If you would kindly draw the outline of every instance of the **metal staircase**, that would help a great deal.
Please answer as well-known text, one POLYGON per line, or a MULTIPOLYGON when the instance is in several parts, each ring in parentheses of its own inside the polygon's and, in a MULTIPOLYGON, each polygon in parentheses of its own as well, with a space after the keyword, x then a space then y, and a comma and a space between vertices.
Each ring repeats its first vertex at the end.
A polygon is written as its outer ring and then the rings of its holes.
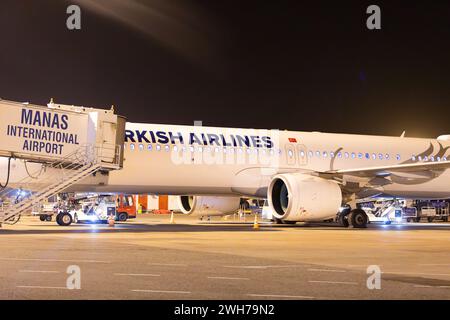
POLYGON ((28 174, 26 178, 14 184, 14 189, 5 190, 0 193, 0 199, 2 199, 2 205, 0 208, 0 223, 11 224, 17 222, 21 214, 34 206, 39 205, 44 201, 86 178, 99 170, 112 170, 119 169, 120 146, 114 145, 85 145, 66 157, 50 163, 43 164, 39 170, 30 174, 25 163, 25 168, 28 174), (115 156, 111 157, 112 152, 115 156))

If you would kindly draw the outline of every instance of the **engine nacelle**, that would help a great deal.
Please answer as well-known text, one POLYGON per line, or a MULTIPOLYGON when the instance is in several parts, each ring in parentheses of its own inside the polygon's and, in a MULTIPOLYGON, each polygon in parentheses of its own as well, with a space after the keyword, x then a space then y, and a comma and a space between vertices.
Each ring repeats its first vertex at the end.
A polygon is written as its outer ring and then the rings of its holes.
POLYGON ((337 183, 321 178, 299 173, 288 174, 277 174, 269 184, 268 193, 268 200, 274 217, 280 219, 288 221, 322 221, 335 217, 341 205, 342 199, 342 193, 340 188, 337 183))
POLYGON ((235 213, 239 209, 240 201, 240 197, 230 197, 208 196, 178 196, 178 203, 181 211, 185 214, 190 214, 198 216, 221 216, 235 213))

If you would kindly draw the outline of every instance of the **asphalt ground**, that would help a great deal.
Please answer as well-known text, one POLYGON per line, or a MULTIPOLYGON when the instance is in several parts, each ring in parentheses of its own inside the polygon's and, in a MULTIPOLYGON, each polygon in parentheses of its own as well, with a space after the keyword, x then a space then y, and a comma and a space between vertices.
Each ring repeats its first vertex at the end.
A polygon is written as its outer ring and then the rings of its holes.
POLYGON ((169 224, 170 216, 147 214, 125 223, 118 223, 113 227, 106 225, 83 224, 61 227, 54 222, 41 222, 37 217, 25 217, 15 226, 4 225, 0 230, 0 299, 227 299, 293 299, 298 300, 335 299, 450 299, 450 223, 420 223, 384 226, 371 224, 368 229, 349 229, 330 224, 275 225, 261 221, 259 230, 254 230, 251 216, 245 222, 231 216, 227 220, 216 218, 211 221, 200 221, 194 217, 175 215, 175 224, 169 224), (379 269, 381 274, 374 274, 379 269))

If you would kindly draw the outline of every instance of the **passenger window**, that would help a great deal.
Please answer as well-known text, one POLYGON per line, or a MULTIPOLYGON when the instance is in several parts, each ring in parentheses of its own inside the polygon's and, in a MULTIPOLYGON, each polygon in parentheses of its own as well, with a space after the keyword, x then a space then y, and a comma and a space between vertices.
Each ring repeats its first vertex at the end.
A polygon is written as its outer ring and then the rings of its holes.
POLYGON ((320 151, 316 151, 316 156, 319 157, 320 157, 321 154, 320 151))
POLYGON ((161 146, 160 145, 156 145, 156 150, 159 151, 161 150, 161 146))
POLYGON ((143 144, 139 144, 139 151, 143 151, 144 147, 143 144))
POLYGON ((135 149, 135 145, 134 144, 130 144, 130 150, 134 150, 135 149))
POLYGON ((380 154, 378 155, 380 160, 383 160, 383 154, 382 153, 378 153, 380 154))
POLYGON ((386 153, 385 157, 388 161, 390 157, 388 153, 386 153))
MULTIPOLYGON (((400 160, 401 158, 400 154, 397 154, 396 157, 397 160, 400 160)), ((426 160, 425 159, 425 161, 426 161, 426 160)))
POLYGON ((153 148, 151 144, 150 143, 147 147, 147 149, 148 151, 152 151, 153 148))
POLYGON ((327 157, 327 153, 325 150, 323 153, 323 157, 326 158, 327 157))
POLYGON ((170 146, 168 145, 165 146, 165 151, 168 152, 170 151, 170 146))

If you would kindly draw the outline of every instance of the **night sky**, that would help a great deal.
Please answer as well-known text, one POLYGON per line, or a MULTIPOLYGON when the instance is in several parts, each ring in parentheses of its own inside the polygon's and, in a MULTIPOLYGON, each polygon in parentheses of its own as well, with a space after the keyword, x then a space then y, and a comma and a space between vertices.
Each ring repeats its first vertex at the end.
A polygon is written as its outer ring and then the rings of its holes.
POLYGON ((2 0, 0 6, 0 98, 44 104, 52 97, 61 103, 107 108, 114 104, 118 113, 127 117, 128 121, 171 124, 192 124, 194 120, 202 120, 204 125, 253 128, 274 128, 294 130, 399 135, 405 129, 407 136, 433 137, 450 131, 450 1, 329 1, 131 0, 38 0, 2 0), (82 10, 82 31, 69 31, 66 27, 66 8, 70 3, 79 4, 82 10), (373 31, 366 29, 366 7, 374 3, 381 7, 383 29, 373 31))

